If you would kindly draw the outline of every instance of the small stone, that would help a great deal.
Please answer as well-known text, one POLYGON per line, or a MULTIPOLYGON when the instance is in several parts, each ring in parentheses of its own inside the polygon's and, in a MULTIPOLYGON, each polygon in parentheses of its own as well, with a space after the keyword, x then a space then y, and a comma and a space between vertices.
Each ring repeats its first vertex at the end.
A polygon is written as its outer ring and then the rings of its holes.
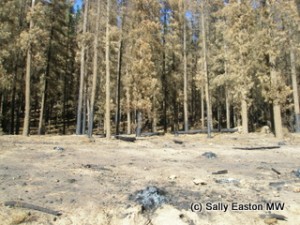
POLYGON ((176 175, 172 175, 170 176, 169 177, 170 180, 174 180, 178 177, 176 175))
POLYGON ((204 181, 200 179, 194 179, 193 182, 195 185, 200 185, 198 184, 202 185, 206 185, 208 184, 204 181))
POLYGON ((273 192, 275 198, 276 197, 280 197, 280 193, 278 192, 273 192))
POLYGON ((293 192, 296 193, 300 193, 300 187, 297 187, 293 189, 293 192))

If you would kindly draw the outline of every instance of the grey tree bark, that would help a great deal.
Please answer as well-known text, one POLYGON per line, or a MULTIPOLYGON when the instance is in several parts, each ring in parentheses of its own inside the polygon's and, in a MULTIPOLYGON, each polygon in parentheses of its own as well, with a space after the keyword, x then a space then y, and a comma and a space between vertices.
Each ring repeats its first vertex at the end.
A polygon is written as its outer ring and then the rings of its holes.
POLYGON ((203 68, 205 79, 205 95, 206 99, 207 117, 207 132, 208 138, 211 138, 212 122, 212 115, 210 98, 209 87, 208 69, 207 62, 207 49, 206 32, 206 28, 205 9, 205 0, 202 4, 201 20, 202 30, 202 37, 203 57, 204 61, 203 64, 203 68))
POLYGON ((96 23, 94 40, 94 44, 93 49, 94 53, 93 58, 93 70, 92 87, 90 103, 89 117, 88 128, 88 137, 92 137, 93 130, 94 116, 94 110, 96 91, 97 85, 98 65, 98 43, 100 19, 101 0, 97 0, 97 10, 96 23))
MULTIPOLYGON (((77 116, 76 135, 78 135, 82 134, 82 129, 81 127, 82 123, 81 118, 82 120, 82 113, 83 95, 84 82, 85 66, 85 51, 86 47, 84 44, 81 46, 80 59, 80 77, 79 92, 78 101, 77 116)), ((87 29, 87 18, 88 10, 89 0, 86 0, 85 3, 84 15, 83 26, 83 34, 85 34, 87 29)))

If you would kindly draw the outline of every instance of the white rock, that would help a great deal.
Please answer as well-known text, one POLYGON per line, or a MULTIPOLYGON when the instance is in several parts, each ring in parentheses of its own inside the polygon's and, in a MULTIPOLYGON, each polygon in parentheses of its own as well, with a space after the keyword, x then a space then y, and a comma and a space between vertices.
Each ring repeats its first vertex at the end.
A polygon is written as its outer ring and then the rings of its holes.
POLYGON ((195 185, 199 185, 199 184, 203 185, 207 185, 207 182, 203 181, 205 180, 198 179, 194 179, 193 182, 195 185))
POLYGON ((170 180, 174 180, 178 177, 176 175, 172 175, 170 176, 169 177, 170 180))

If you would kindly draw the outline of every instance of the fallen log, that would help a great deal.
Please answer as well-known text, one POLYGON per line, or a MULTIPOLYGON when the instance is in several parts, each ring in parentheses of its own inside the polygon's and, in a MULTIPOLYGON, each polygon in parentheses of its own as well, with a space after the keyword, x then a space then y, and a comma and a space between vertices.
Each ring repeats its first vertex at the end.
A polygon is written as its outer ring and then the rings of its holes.
MULTIPOLYGON (((187 131, 178 131, 174 132, 175 135, 184 134, 202 134, 202 133, 204 134, 208 132, 207 130, 191 130, 187 131)), ((224 129, 218 130, 219 129, 214 129, 210 132, 217 133, 233 133, 238 131, 238 129, 233 128, 231 129, 224 129)))
POLYGON ((257 147, 235 147, 232 149, 245 150, 262 150, 273 149, 277 149, 281 147, 279 146, 259 146, 257 147))
POLYGON ((228 170, 219 170, 221 171, 212 172, 213 175, 226 174, 228 173, 228 170))
POLYGON ((116 135, 115 138, 119 140, 130 142, 135 142, 136 140, 136 138, 134 137, 128 137, 116 135))
POLYGON ((57 211, 49 209, 35 205, 23 202, 17 201, 7 201, 3 204, 6 206, 11 207, 18 207, 23 208, 30 209, 42 212, 53 215, 58 216, 62 215, 63 214, 59 211, 57 211))
POLYGON ((139 136, 144 137, 158 136, 162 136, 166 134, 163 132, 146 132, 144 133, 143 133, 139 136))

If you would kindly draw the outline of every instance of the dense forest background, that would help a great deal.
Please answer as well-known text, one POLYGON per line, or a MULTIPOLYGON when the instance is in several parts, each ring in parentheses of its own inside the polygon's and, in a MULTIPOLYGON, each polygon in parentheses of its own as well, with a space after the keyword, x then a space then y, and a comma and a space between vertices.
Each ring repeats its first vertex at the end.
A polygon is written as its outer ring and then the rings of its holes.
POLYGON ((283 129, 287 129, 291 132, 300 132, 299 92, 300 56, 300 1, 294 0, 112 0, 85 0, 82 8, 75 11, 73 7, 74 2, 66 0, 0 0, 0 131, 9 134, 89 134, 104 134, 109 138, 112 134, 135 133, 139 134, 143 131, 160 131, 169 132, 183 130, 200 129, 209 133, 215 129, 241 127, 243 133, 252 132, 267 124, 279 138, 283 138, 283 129))

